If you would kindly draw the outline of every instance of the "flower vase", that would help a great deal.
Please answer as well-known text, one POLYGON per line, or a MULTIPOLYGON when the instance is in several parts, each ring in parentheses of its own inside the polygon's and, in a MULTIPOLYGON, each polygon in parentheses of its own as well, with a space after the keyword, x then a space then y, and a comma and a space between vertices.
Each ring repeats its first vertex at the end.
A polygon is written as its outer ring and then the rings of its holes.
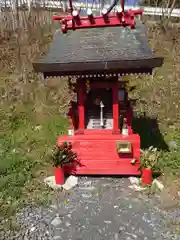
POLYGON ((142 184, 145 184, 150 185, 152 182, 152 170, 151 169, 143 168, 142 171, 142 184))
POLYGON ((64 172, 62 167, 58 167, 60 168, 54 168, 55 181, 57 185, 58 184, 63 185, 65 181, 65 179, 64 172))

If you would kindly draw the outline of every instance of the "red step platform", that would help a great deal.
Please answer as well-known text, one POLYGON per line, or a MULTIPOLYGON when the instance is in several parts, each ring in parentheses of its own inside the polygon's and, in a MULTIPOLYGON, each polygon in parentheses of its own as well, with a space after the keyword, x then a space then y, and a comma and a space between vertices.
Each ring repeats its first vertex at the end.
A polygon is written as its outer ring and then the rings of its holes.
POLYGON ((111 130, 91 130, 85 130, 83 134, 76 134, 73 136, 60 136, 58 139, 58 145, 60 145, 64 142, 72 142, 72 150, 77 153, 78 157, 80 161, 80 165, 75 167, 69 166, 64 168, 65 172, 70 174, 85 175, 140 175, 140 171, 138 169, 140 162, 140 139, 139 135, 135 134, 130 135, 125 137, 120 134, 113 134, 111 130), (121 153, 121 155, 117 154, 116 145, 118 141, 127 141, 131 143, 132 149, 132 153, 121 153), (131 164, 133 159, 137 159, 136 160, 135 164, 131 164))

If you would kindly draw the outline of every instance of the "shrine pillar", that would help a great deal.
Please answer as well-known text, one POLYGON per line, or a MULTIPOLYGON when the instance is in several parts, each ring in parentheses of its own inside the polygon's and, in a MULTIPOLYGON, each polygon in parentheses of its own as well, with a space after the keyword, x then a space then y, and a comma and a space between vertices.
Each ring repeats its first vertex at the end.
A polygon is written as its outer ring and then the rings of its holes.
POLYGON ((77 83, 78 89, 77 90, 78 106, 79 123, 79 126, 78 133, 82 134, 84 133, 85 125, 85 117, 84 104, 85 88, 85 84, 83 80, 84 79, 77 79, 78 82, 77 83))
POLYGON ((113 132, 114 134, 119 133, 120 133, 119 126, 119 106, 118 95, 118 91, 119 87, 118 86, 118 81, 116 85, 115 83, 112 89, 113 95, 113 132))

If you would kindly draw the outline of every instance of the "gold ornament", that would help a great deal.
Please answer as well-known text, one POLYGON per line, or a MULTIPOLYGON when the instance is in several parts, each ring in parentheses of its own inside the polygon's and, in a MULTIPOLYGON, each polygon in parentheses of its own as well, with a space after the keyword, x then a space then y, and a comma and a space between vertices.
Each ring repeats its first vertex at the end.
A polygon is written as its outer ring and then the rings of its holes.
POLYGON ((86 80, 86 89, 89 90, 90 88, 90 80, 86 80))

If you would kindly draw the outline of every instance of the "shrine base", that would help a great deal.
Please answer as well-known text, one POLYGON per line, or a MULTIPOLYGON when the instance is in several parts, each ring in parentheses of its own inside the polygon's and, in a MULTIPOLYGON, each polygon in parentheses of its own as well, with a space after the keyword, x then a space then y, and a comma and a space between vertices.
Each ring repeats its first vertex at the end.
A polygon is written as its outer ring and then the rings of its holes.
POLYGON ((76 134, 73 136, 60 136, 58 139, 58 145, 60 145, 64 142, 72 142, 72 150, 78 154, 78 158, 80 161, 80 165, 72 166, 68 166, 64 168, 64 171, 69 174, 86 175, 140 175, 140 171, 138 169, 140 162, 140 137, 136 134, 132 134, 124 138, 121 134, 113 134, 111 130, 85 130, 83 134, 76 134), (116 148, 116 143, 121 140, 131 142, 132 146, 132 152, 127 154, 118 154, 116 148), (136 160, 135 164, 131 164, 133 159, 137 159, 136 160))

